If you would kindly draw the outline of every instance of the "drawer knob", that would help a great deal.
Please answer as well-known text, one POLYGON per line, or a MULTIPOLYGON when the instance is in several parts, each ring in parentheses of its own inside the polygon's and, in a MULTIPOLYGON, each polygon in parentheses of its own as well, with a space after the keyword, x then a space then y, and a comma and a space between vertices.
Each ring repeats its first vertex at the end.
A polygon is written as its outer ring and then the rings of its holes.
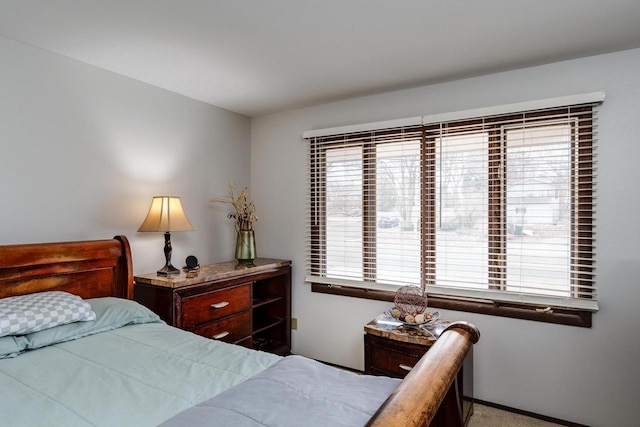
POLYGON ((221 333, 220 333, 213 336, 212 338, 218 340, 223 338, 229 335, 230 332, 226 331, 221 333))
POLYGON ((225 301, 221 302, 215 304, 213 304, 209 307, 216 309, 219 309, 227 306, 228 304, 229 306, 229 302, 225 301))
POLYGON ((411 366, 406 365, 402 364, 398 364, 399 368, 407 371, 411 371, 413 367, 411 366))

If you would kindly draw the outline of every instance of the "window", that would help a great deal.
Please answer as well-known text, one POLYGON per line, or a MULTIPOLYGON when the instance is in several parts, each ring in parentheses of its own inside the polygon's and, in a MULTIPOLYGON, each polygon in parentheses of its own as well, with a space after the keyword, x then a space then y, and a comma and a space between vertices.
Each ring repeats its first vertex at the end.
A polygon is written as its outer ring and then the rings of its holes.
POLYGON ((310 238, 307 279, 317 291, 390 300, 398 286, 417 283, 426 288, 433 306, 584 326, 591 325, 591 312, 597 310, 597 295, 594 280, 594 229, 593 225, 595 102, 474 116, 469 114, 450 120, 421 120, 425 123, 309 136, 310 238))

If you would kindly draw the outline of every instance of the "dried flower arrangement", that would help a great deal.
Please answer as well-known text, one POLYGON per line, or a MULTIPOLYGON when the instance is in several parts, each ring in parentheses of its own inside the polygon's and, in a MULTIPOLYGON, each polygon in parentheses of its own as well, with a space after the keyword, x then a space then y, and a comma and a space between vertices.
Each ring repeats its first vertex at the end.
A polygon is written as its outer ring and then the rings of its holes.
POLYGON ((236 213, 228 213, 228 218, 234 219, 237 230, 251 230, 254 222, 258 221, 258 217, 255 212, 255 206, 253 201, 247 202, 248 185, 236 195, 237 191, 235 184, 229 183, 229 197, 219 197, 211 199, 210 202, 230 203, 234 208, 236 213))

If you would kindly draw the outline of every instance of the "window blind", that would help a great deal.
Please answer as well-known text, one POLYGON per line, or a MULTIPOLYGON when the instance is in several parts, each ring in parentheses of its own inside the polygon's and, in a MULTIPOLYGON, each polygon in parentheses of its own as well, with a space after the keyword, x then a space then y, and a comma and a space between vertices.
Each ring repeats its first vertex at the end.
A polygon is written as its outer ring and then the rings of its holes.
POLYGON ((309 137, 309 192, 307 282, 392 290, 404 284, 420 284, 429 294, 597 311, 597 291, 595 283, 594 216, 596 107, 601 99, 586 103, 582 103, 541 108, 475 117, 451 114, 455 119, 381 129, 309 137))

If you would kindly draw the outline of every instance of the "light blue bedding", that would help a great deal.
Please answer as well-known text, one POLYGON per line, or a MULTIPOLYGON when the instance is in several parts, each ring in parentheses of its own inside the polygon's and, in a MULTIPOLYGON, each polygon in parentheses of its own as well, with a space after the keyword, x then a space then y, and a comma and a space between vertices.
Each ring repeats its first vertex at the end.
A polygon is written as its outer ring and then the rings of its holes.
POLYGON ((15 357, 0 359, 0 411, 2 425, 35 427, 40 426, 155 426, 175 415, 253 376, 280 360, 278 356, 206 339, 166 325, 136 306, 126 307, 127 315, 134 318, 123 322, 119 304, 106 300, 104 310, 92 306, 98 317, 96 323, 86 322, 61 326, 45 331, 19 338, 19 350, 25 352, 15 357), (112 315, 124 325, 113 330, 112 321, 100 323, 100 319, 112 315), (86 323, 92 323, 95 330, 89 331, 83 329, 86 323), (38 348, 51 340, 63 342, 38 348), (96 330, 102 332, 86 336, 96 330))
POLYGON ((0 359, 8 357, 15 357, 23 352, 67 341, 133 324, 154 323, 163 323, 156 314, 134 301, 112 297, 87 299, 95 318, 91 321, 78 321, 23 335, 16 335, 0 337, 0 359))

